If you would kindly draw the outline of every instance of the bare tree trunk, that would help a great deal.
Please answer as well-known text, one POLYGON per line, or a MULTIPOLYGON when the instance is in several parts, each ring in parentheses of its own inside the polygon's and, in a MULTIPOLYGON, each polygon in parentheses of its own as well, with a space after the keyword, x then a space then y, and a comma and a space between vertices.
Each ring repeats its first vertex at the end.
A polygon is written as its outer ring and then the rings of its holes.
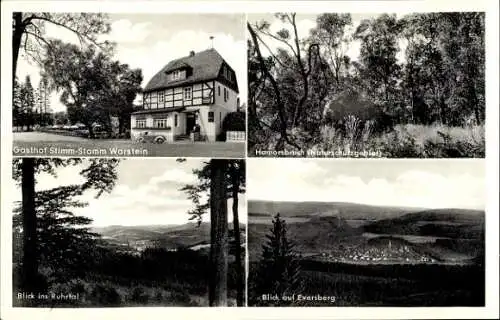
POLYGON ((227 284, 228 262, 228 235, 226 181, 226 172, 228 160, 211 159, 210 200, 211 234, 210 261, 209 286, 209 306, 227 306, 227 284))
POLYGON ((239 221, 238 204, 238 197, 240 181, 239 176, 238 170, 233 163, 231 168, 232 198, 233 202, 232 204, 234 232, 235 238, 235 254, 236 272, 237 280, 236 278, 237 300, 237 306, 244 306, 244 270, 242 262, 242 258, 241 241, 239 221))
POLYGON ((25 27, 22 20, 22 12, 13 12, 13 25, 12 46, 13 52, 12 69, 12 73, 13 71, 12 77, 13 83, 16 76, 17 64, 21 43, 23 33, 25 27))
POLYGON ((23 248, 22 271, 22 278, 21 285, 23 290, 29 293, 36 291, 36 287, 38 271, 37 242, 37 220, 35 208, 35 158, 22 158, 22 211, 23 233, 23 248))

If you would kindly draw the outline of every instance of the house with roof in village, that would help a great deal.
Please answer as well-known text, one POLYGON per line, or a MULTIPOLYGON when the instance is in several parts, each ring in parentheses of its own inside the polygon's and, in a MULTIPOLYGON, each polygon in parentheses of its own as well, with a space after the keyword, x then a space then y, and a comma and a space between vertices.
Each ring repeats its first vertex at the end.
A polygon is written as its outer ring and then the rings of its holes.
POLYGON ((235 72, 231 67, 214 48, 198 52, 191 51, 187 56, 171 61, 152 77, 143 90, 143 102, 142 109, 134 111, 131 115, 131 136, 133 140, 144 141, 149 140, 157 143, 170 142, 188 139, 202 141, 215 141, 223 129, 223 121, 228 114, 239 111, 238 83, 235 72))

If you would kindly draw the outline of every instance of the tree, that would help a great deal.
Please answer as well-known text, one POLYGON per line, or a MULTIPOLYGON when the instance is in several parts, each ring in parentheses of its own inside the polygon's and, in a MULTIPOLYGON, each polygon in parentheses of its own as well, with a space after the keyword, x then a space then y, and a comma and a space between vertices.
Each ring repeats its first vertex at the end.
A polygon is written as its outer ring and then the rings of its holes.
MULTIPOLYGON (((87 226, 92 220, 88 218, 74 215, 70 210, 74 208, 84 207, 88 203, 81 202, 76 198, 82 194, 81 185, 68 185, 35 192, 35 208, 37 220, 37 251, 40 265, 50 267, 55 276, 66 278, 71 273, 81 273, 95 261, 93 257, 99 235, 91 232, 87 226)), ((24 230, 22 222, 22 202, 15 207, 13 220, 14 240, 22 238, 24 230)), ((21 254, 23 246, 14 251, 14 262, 22 263, 21 254)))
POLYGON ((13 87, 13 93, 12 110, 13 123, 13 127, 16 127, 23 126, 22 113, 21 91, 21 86, 18 81, 17 76, 14 80, 13 87))
MULTIPOLYGON (((273 219, 273 226, 270 230, 270 234, 266 235, 267 243, 263 245, 263 249, 256 276, 257 280, 255 290, 256 296, 259 297, 264 294, 278 295, 280 299, 279 303, 281 305, 285 302, 281 300, 284 295, 291 295, 299 291, 302 285, 300 278, 300 266, 298 257, 294 249, 295 244, 288 240, 286 222, 280 218, 279 212, 273 219)), ((265 304, 268 302, 260 301, 265 304)))
POLYGON ((35 109, 36 113, 35 116, 35 120, 40 126, 45 126, 51 122, 50 107, 50 90, 47 77, 42 77, 38 85, 35 96, 36 96, 36 104, 35 109))
POLYGON ((311 30, 311 39, 315 42, 319 43, 322 49, 322 53, 332 70, 337 88, 341 86, 343 77, 349 66, 349 62, 350 58, 346 55, 350 39, 347 28, 348 26, 352 25, 351 14, 324 13, 316 18, 316 27, 311 30))
POLYGON ((405 67, 406 72, 403 85, 408 88, 412 98, 420 102, 416 116, 428 122, 438 121, 445 124, 456 125, 463 125, 465 120, 471 117, 479 124, 484 122, 484 13, 427 13, 425 14, 414 14, 406 16, 402 19, 403 33, 408 42, 406 53, 408 60, 405 67))
POLYGON ((107 21, 108 18, 106 14, 98 13, 64 13, 34 12, 14 12, 12 24, 12 41, 13 55, 12 59, 13 74, 13 82, 16 75, 19 54, 22 48, 25 55, 29 57, 39 64, 47 54, 51 54, 51 43, 45 33, 46 25, 52 25, 73 32, 82 44, 89 43, 101 46, 106 46, 110 44, 106 42, 98 43, 98 35, 109 33, 110 29, 110 25, 107 21))
MULTIPOLYGON (((287 14, 279 13, 275 16, 288 25, 291 30, 283 29, 274 34, 269 30, 270 24, 266 22, 253 25, 247 22, 247 27, 264 82, 269 81, 271 88, 267 92, 271 99, 274 113, 271 124, 267 124, 266 128, 279 133, 279 139, 274 148, 278 150, 283 150, 287 144, 297 149, 302 148, 290 138, 289 129, 301 124, 308 108, 306 103, 309 99, 311 91, 310 84, 310 77, 315 65, 322 65, 321 57, 319 53, 319 45, 315 43, 304 44, 299 37, 297 28, 296 13, 287 14), (273 39, 283 45, 286 49, 279 49, 276 53, 271 51, 263 36, 273 39), (261 49, 261 45, 266 48, 277 69, 271 70, 261 49), (277 72, 281 70, 287 74, 284 78, 289 79, 288 83, 280 80, 277 72)), ((254 116, 250 112, 250 117, 254 116)))
POLYGON ((29 132, 34 124, 34 113, 35 103, 34 90, 31 81, 30 76, 26 76, 25 83, 21 85, 20 92, 20 104, 21 108, 20 110, 22 122, 22 125, 26 125, 26 130, 29 132))
POLYGON ((246 163, 243 159, 229 162, 229 173, 231 180, 231 188, 233 220, 234 240, 234 244, 237 280, 236 282, 237 292, 237 306, 244 306, 244 294, 245 290, 244 279, 244 275, 243 256, 241 248, 241 237, 239 221, 238 204, 239 202, 238 195, 241 191, 241 186, 245 184, 246 163))
POLYGON ((88 128, 90 138, 94 137, 93 127, 96 122, 100 123, 110 130, 111 124, 111 116, 118 116, 120 120, 122 131, 124 118, 128 118, 133 108, 133 101, 140 90, 140 84, 142 80, 142 72, 138 69, 130 70, 128 65, 111 60, 108 52, 97 51, 93 46, 82 50, 77 45, 67 44, 58 41, 52 41, 52 51, 55 55, 47 56, 43 63, 45 75, 51 79, 55 88, 62 92, 61 101, 67 107, 69 119, 73 122, 81 122, 88 128))
POLYGON ((228 261, 228 241, 227 210, 226 177, 227 160, 216 159, 212 159, 210 167, 210 207, 211 229, 210 233, 211 237, 210 255, 209 292, 209 306, 227 306, 227 283, 228 261))
POLYGON ((141 69, 130 69, 127 64, 120 64, 115 62, 107 73, 109 82, 108 87, 108 92, 102 98, 102 103, 108 111, 108 119, 112 116, 118 117, 119 125, 119 133, 124 133, 130 121, 130 115, 134 110, 134 105, 133 103, 138 93, 142 92, 141 85, 143 78, 141 69))
MULTIPOLYGON (((23 246, 23 255, 21 265, 21 289, 26 292, 40 292, 42 288, 43 284, 38 273, 38 267, 40 259, 37 228, 39 224, 36 212, 36 205, 37 201, 35 189, 36 181, 36 174, 43 172, 56 175, 55 168, 83 163, 83 159, 41 158, 24 158, 13 160, 13 178, 21 184, 22 194, 22 207, 21 211, 23 246)), ((88 165, 79 173, 85 178, 85 182, 77 188, 73 192, 83 193, 84 191, 93 189, 97 191, 96 197, 101 196, 105 192, 110 192, 114 186, 117 178, 115 169, 119 162, 117 159, 90 159, 88 165)))
MULTIPOLYGON (((245 192, 246 180, 246 164, 244 160, 226 160, 225 174, 226 196, 227 199, 232 199, 233 228, 234 240, 234 246, 232 247, 235 257, 237 281, 237 306, 244 306, 244 296, 245 292, 244 277, 243 254, 241 246, 241 232, 239 222, 238 204, 239 202, 239 194, 245 192)), ((197 184, 191 184, 184 186, 181 190, 188 194, 189 199, 193 201, 194 208, 188 212, 191 216, 191 220, 197 219, 200 224, 204 215, 210 207, 209 201, 202 201, 203 195, 208 194, 210 199, 211 192, 212 174, 211 175, 212 162, 208 162, 200 169, 196 169, 192 172, 199 178, 197 184)))
POLYGON ((386 112, 391 110, 394 106, 392 102, 394 97, 396 96, 397 80, 399 76, 400 67, 397 63, 396 55, 398 51, 398 36, 400 25, 397 20, 395 15, 382 14, 378 18, 363 20, 357 28, 353 38, 361 40, 359 72, 364 85, 364 90, 369 93, 375 103, 384 106, 386 112))

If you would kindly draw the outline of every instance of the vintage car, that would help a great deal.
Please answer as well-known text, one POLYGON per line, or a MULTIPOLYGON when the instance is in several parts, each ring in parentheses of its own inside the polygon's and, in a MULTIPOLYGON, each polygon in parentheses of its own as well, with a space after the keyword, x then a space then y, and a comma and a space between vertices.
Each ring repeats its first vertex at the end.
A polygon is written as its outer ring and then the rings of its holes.
POLYGON ((152 135, 145 133, 140 135, 136 140, 137 142, 144 143, 155 143, 160 144, 164 143, 167 140, 165 136, 160 134, 150 134, 152 135))

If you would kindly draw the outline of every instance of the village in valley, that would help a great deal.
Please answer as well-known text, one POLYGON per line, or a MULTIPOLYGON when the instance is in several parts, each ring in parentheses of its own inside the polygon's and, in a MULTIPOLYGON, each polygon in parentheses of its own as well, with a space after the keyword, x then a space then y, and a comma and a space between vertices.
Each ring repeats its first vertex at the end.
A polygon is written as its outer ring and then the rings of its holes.
POLYGON ((320 261, 331 262, 356 263, 391 263, 408 264, 431 263, 435 263, 437 260, 426 254, 420 253, 414 250, 407 245, 402 243, 397 238, 394 242, 389 239, 386 244, 375 246, 367 246, 359 245, 347 246, 342 246, 342 250, 337 250, 334 252, 323 252, 319 254, 310 256, 308 258, 316 259, 320 261))

